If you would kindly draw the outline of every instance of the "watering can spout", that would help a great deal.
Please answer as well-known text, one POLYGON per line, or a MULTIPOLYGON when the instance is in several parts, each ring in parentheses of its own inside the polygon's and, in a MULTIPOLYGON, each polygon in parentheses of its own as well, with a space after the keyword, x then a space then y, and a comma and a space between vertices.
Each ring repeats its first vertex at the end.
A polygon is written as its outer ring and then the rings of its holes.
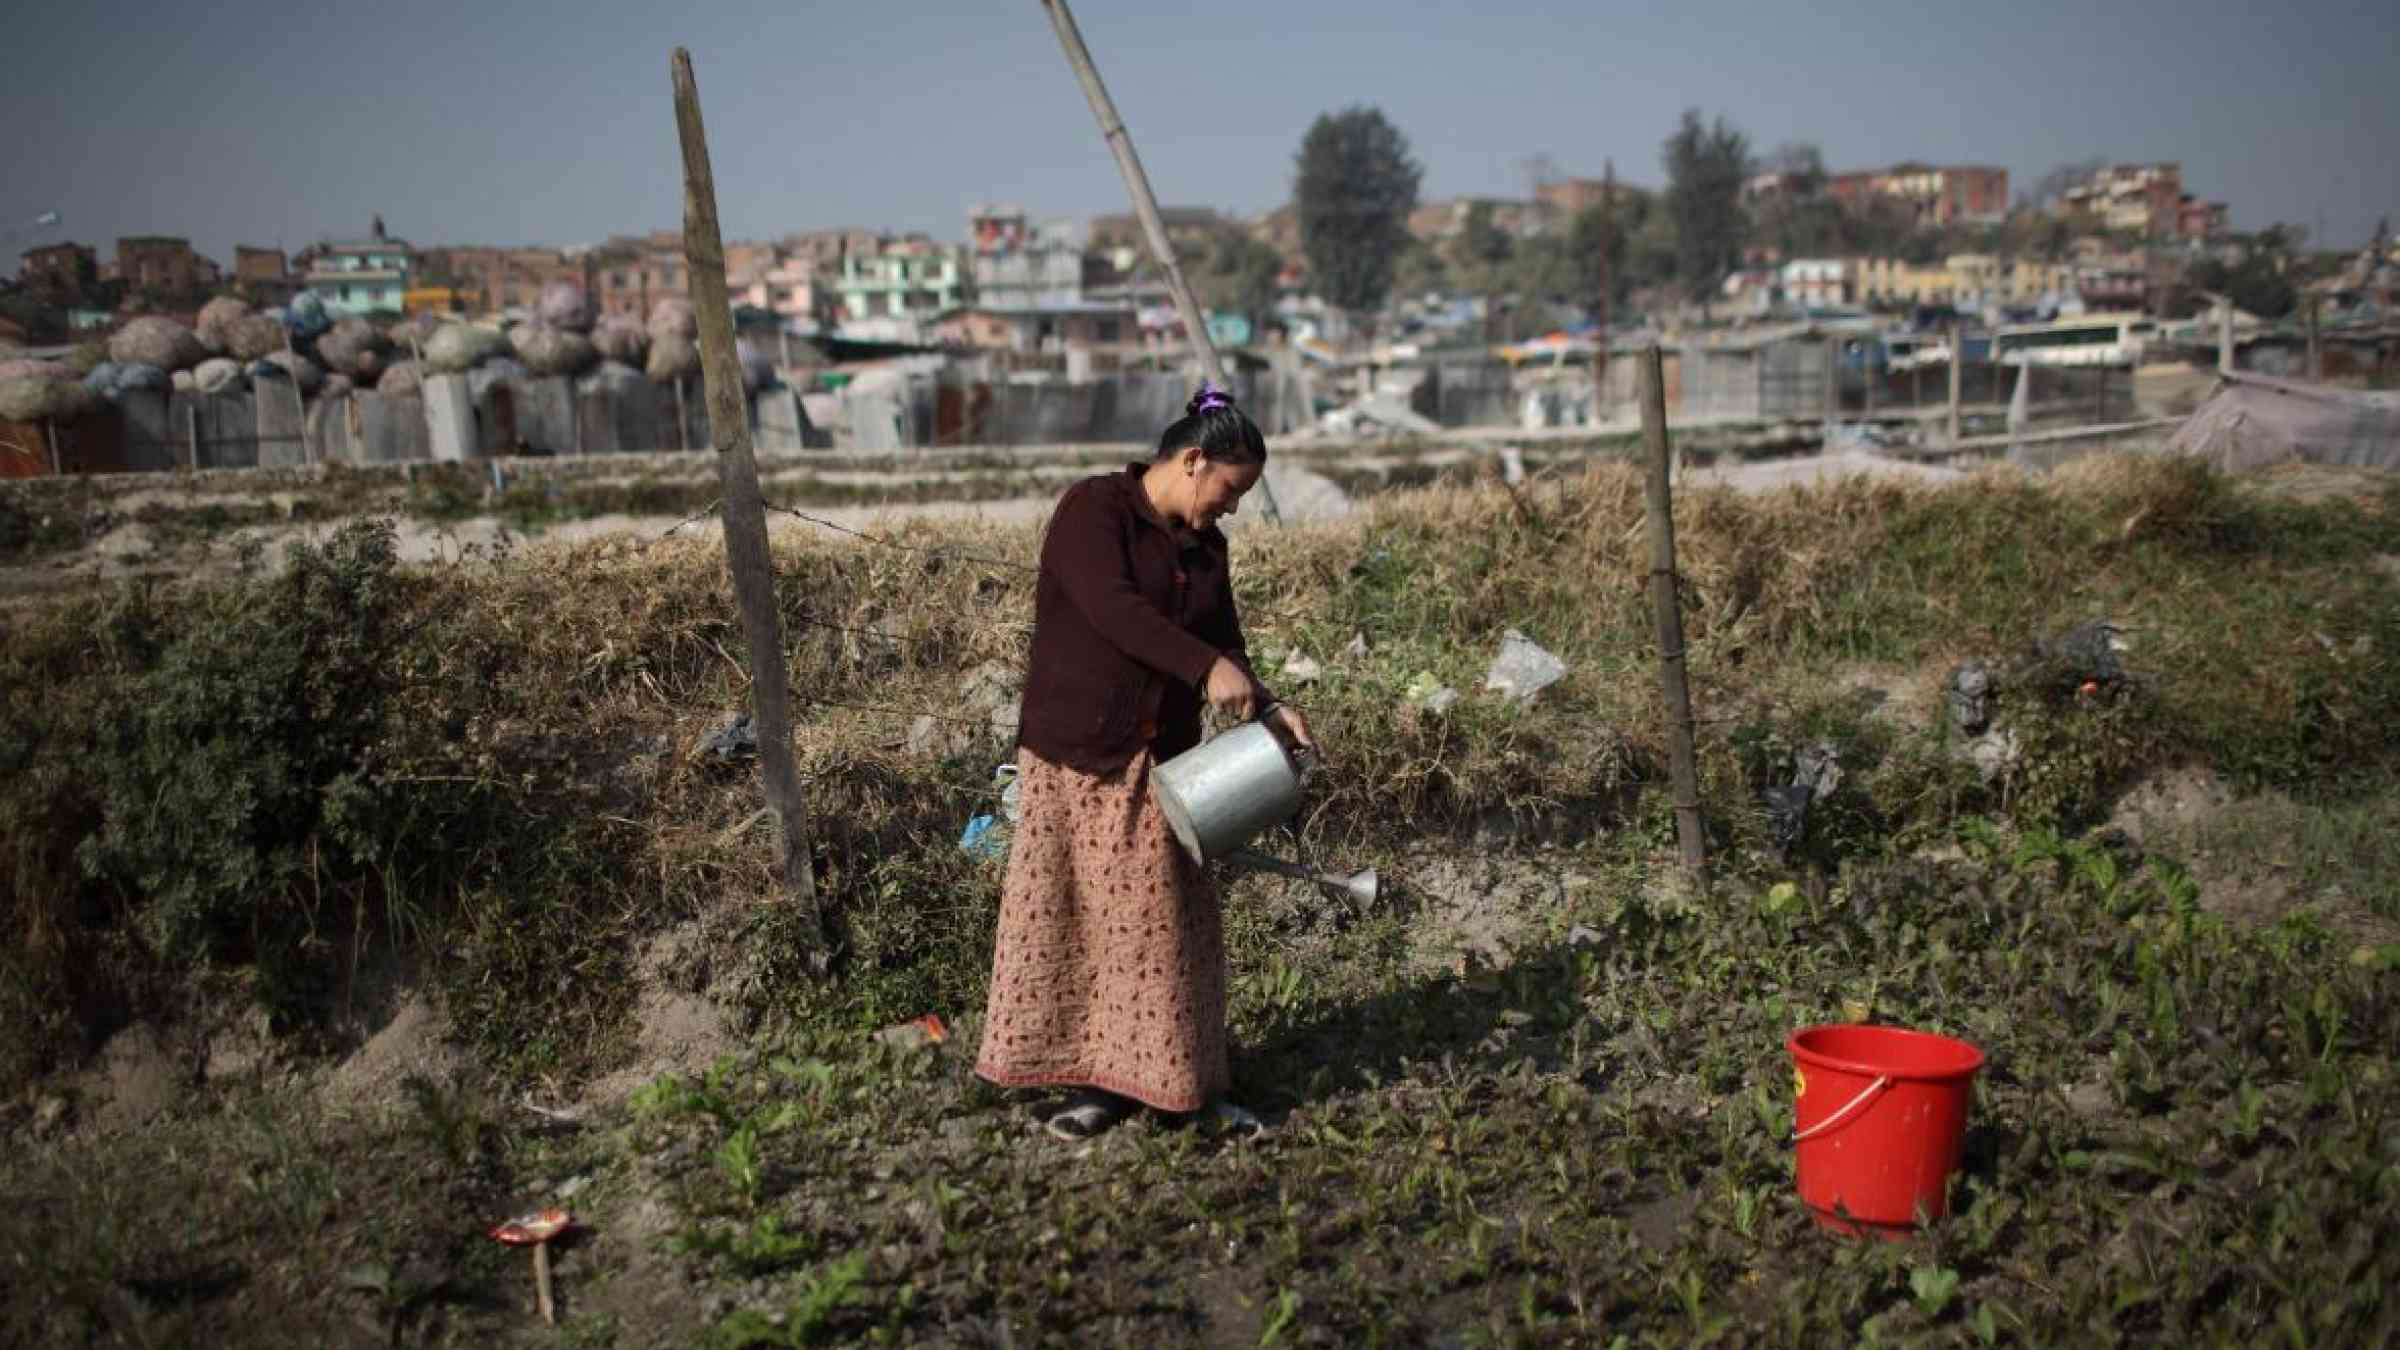
POLYGON ((1343 874, 1318 870, 1266 856, 1247 849, 1240 849, 1227 854, 1226 862, 1272 872, 1311 882, 1333 894, 1363 905, 1373 904, 1380 895, 1380 881, 1376 869, 1370 867, 1353 873, 1343 874))

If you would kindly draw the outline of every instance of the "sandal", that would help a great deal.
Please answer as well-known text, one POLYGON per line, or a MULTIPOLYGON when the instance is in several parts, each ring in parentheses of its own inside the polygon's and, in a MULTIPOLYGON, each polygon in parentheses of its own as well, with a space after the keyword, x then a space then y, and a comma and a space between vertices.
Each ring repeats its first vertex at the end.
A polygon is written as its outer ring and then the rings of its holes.
POLYGON ((1092 1088, 1078 1094, 1063 1108, 1045 1120, 1045 1127, 1052 1136, 1070 1142, 1088 1141, 1116 1125, 1132 1113, 1133 1103, 1127 1099, 1092 1088))

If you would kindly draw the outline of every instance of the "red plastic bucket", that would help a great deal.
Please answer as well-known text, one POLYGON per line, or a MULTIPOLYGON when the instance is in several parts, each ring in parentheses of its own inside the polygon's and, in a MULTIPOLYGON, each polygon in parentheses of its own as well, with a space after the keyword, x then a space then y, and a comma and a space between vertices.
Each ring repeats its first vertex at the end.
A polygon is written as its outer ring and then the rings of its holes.
POLYGON ((1984 1054, 1971 1044, 1941 1035, 1895 1027, 1835 1024, 1796 1029, 1786 1040, 1795 1065, 1796 1186, 1820 1225, 1849 1234, 1868 1232, 1895 1238, 1947 1213, 1948 1180, 1960 1159, 1974 1075, 1984 1063, 1984 1054))

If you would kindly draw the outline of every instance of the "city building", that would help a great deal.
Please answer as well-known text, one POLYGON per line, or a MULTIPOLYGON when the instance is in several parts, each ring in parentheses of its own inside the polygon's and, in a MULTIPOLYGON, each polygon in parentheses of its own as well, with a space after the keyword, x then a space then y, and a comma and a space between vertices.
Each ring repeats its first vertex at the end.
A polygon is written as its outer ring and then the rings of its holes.
POLYGON ((1056 353, 1072 346, 1113 346, 1136 341, 1139 331, 1134 308, 1123 305, 1070 303, 1001 306, 979 303, 948 309, 935 319, 932 330, 937 340, 949 345, 1027 353, 1056 353))
POLYGON ((1535 189, 1535 202, 1564 219, 1569 219, 1599 205, 1604 201, 1623 202, 1629 190, 1626 186, 1605 178, 1566 178, 1540 183, 1535 189))
POLYGON ((1830 194, 1846 207, 1858 211, 1877 201, 1896 201, 1909 209, 1920 226, 1996 222, 2005 216, 2008 204, 2008 174, 2004 168, 1985 166, 1937 166, 1909 163, 1882 170, 1851 172, 1831 176, 1826 187, 1830 194))
POLYGON ((885 243, 876 255, 846 254, 834 285, 845 323, 878 319, 922 319, 958 307, 965 299, 966 277, 960 250, 917 236, 885 243))
POLYGON ((1802 309, 1819 310, 1846 307, 1854 303, 1852 268, 1848 259, 1796 259, 1782 265, 1779 280, 1786 303, 1802 309))
MULTIPOLYGON (((536 306, 544 287, 562 281, 590 292, 590 278, 585 259, 554 248, 526 247, 459 246, 423 252, 417 261, 422 290, 449 289, 448 306, 462 313, 486 314, 536 306)), ((428 295, 411 303, 411 309, 445 304, 440 297, 428 295)))
POLYGON ((62 242, 26 250, 21 256, 17 282, 26 292, 46 302, 58 305, 79 304, 99 283, 99 271, 96 253, 91 247, 72 242, 62 242))
POLYGON ((281 249, 237 244, 235 248, 233 281, 242 294, 254 304, 280 305, 288 302, 299 289, 299 282, 292 274, 286 255, 281 249))
POLYGON ((1493 227, 1513 238, 1540 233, 1548 221, 1548 210, 1542 203, 1494 197, 1460 197, 1418 205, 1409 215, 1407 225, 1410 234, 1421 242, 1432 243, 1453 238, 1462 233, 1471 214, 1479 206, 1488 207, 1493 227))
POLYGON ((969 242, 973 287, 979 305, 1002 309, 1076 305, 1082 301, 1087 233, 1071 220, 1031 224, 1021 207, 977 204, 969 212, 969 242))
POLYGON ((2220 238, 2229 232, 2229 211, 2226 202, 2202 202, 2189 194, 2183 194, 2178 205, 2176 235, 2180 240, 2204 242, 2220 238))
POLYGON ((880 248, 881 239, 875 232, 856 228, 841 228, 815 231, 787 236, 780 243, 780 253, 784 259, 803 263, 814 273, 838 272, 844 258, 853 253, 872 255, 880 248))
POLYGON ((1948 305, 1956 299, 1960 281, 1946 264, 1918 264, 1894 257, 1855 258, 1851 268, 1857 301, 1871 306, 1920 305, 1948 305))
POLYGON ((803 326, 831 327, 840 315, 840 298, 808 263, 798 258, 787 258, 756 270, 734 294, 735 303, 774 313, 788 323, 803 326))
POLYGON ((2149 164, 2123 164, 2107 167, 2062 194, 2061 206, 2066 212, 2088 216, 2108 230, 2137 234, 2146 239, 2168 238, 2178 234, 2184 195, 2179 163, 2166 162, 2149 164))
POLYGON ((373 221, 369 239, 323 242, 311 249, 303 280, 305 289, 317 295, 330 313, 343 316, 403 313, 415 254, 407 242, 389 237, 380 214, 373 221))
POLYGON ((120 237, 116 242, 115 279, 122 281, 129 291, 180 297, 195 295, 215 279, 216 269, 193 250, 187 238, 162 236, 120 237))
POLYGON ((588 262, 592 286, 601 313, 645 317, 657 302, 669 298, 689 298, 689 277, 680 232, 655 231, 638 238, 614 238, 593 251, 588 262))

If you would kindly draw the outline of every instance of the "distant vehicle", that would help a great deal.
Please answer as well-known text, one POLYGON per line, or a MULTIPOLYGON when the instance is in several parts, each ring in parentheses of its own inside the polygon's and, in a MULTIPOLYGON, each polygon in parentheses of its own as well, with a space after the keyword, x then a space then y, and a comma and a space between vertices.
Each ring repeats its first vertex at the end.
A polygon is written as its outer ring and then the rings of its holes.
POLYGON ((2147 345, 2159 336, 2158 322, 2138 313, 2087 315, 2046 324, 2023 325, 2000 328, 1992 336, 1992 358, 1997 364, 2084 367, 2105 366, 2126 367, 2142 365, 2147 345))

